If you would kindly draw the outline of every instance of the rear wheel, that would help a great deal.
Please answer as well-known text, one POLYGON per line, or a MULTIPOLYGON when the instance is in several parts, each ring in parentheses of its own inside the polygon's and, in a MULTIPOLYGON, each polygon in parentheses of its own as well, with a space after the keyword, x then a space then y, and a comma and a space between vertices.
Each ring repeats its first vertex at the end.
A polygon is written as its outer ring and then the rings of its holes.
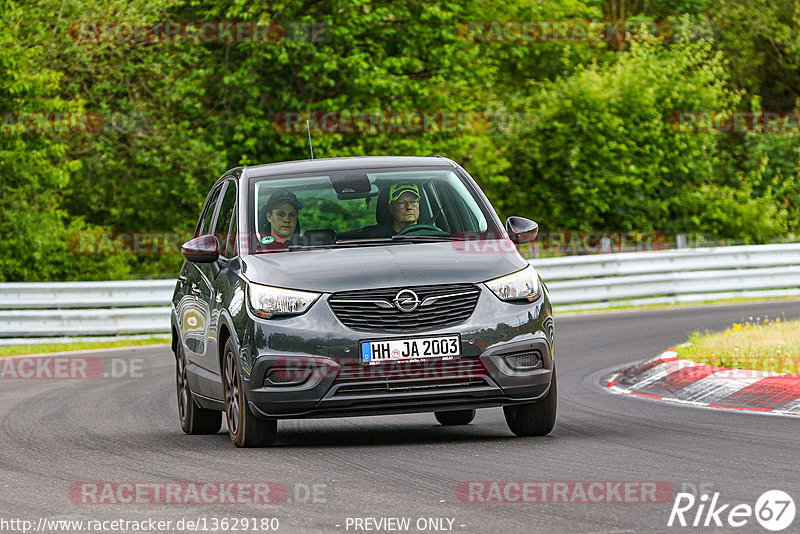
POLYGON ((549 391, 543 398, 533 403, 505 406, 504 413, 509 429, 517 436, 544 436, 551 432, 555 423, 557 407, 557 386, 555 369, 553 369, 552 381, 549 391))
POLYGON ((189 435, 216 434, 221 428, 222 415, 220 411, 206 409, 199 407, 194 400, 187 378, 185 353, 182 343, 178 341, 176 360, 176 379, 178 408, 182 431, 189 435))
POLYGON ((265 420, 256 418, 249 406, 244 393, 235 343, 229 338, 224 348, 223 369, 223 380, 225 392, 225 398, 226 418, 231 439, 236 446, 245 448, 269 446, 275 443, 277 436, 277 420, 265 420))
POLYGON ((470 423, 474 419, 476 412, 475 408, 471 410, 461 410, 451 411, 435 412, 436 419, 441 425, 448 426, 465 425, 470 423))

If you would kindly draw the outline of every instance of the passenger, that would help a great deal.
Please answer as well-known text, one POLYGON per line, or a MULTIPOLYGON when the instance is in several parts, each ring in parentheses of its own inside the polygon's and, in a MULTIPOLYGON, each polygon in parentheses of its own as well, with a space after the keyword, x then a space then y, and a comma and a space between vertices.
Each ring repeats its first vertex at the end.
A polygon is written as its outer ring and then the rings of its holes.
POLYGON ((283 250, 299 237, 298 230, 298 213, 303 206, 298 200, 295 194, 287 190, 281 190, 272 194, 265 207, 267 220, 270 226, 270 232, 261 238, 259 250, 283 250))

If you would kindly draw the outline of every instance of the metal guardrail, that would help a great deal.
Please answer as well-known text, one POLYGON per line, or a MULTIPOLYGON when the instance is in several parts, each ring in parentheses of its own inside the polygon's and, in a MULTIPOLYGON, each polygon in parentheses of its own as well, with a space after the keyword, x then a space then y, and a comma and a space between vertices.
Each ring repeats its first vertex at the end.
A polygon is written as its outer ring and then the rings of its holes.
POLYGON ((717 247, 656 251, 633 252, 560 257, 531 260, 544 279, 550 281, 643 274, 666 273, 723 269, 740 269, 800 265, 800 243, 787 244, 717 247))
POLYGON ((139 306, 162 306, 170 302, 176 283, 176 279, 164 280, 83 282, 43 283, 0 283, 0 309, 52 309, 75 308, 104 308, 112 306, 121 308, 139 306))
POLYGON ((555 308, 559 311, 602 308, 616 306, 687 302, 744 297, 800 296, 800 244, 772 245, 740 246, 608 254, 537 259, 531 261, 546 282, 555 308))
MULTIPOLYGON (((800 244, 781 244, 608 254, 537 259, 531 261, 546 281, 556 311, 661 303, 688 302, 739 297, 800 296, 800 244)), ((98 336, 169 333, 169 304, 176 280, 141 281, 42 283, 0 283, 0 344, 31 342, 29 338, 60 336, 98 336)))
POLYGON ((20 337, 65 336, 112 335, 150 333, 164 333, 170 331, 170 307, 138 307, 134 308, 35 310, 0 311, 0 323, 2 330, 2 337, 20 337))

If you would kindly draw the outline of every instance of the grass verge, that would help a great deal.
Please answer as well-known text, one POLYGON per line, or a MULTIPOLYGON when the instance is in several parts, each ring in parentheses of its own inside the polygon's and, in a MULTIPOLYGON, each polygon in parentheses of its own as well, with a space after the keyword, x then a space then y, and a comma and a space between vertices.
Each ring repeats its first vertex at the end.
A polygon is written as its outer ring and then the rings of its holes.
POLYGON ((101 349, 169 343, 169 338, 161 337, 152 337, 154 338, 125 340, 80 342, 54 343, 47 343, 24 345, 16 345, 0 346, 0 357, 22 355, 75 351, 91 349, 101 349))
POLYGON ((576 310, 568 310, 560 311, 561 306, 554 306, 554 311, 560 316, 577 315, 585 313, 597 313, 627 311, 635 311, 688 308, 711 305, 729 305, 747 303, 780 302, 787 301, 799 301, 800 297, 796 296, 783 296, 781 297, 738 297, 726 299, 707 300, 692 302, 659 303, 655 304, 630 304, 622 303, 615 305, 604 307, 593 307, 576 310))
POLYGON ((722 367, 794 374, 800 374, 800 321, 783 321, 779 318, 772 320, 768 318, 756 318, 755 322, 735 323, 722 333, 696 332, 691 335, 688 344, 677 347, 676 352, 681 358, 703 364, 722 367))

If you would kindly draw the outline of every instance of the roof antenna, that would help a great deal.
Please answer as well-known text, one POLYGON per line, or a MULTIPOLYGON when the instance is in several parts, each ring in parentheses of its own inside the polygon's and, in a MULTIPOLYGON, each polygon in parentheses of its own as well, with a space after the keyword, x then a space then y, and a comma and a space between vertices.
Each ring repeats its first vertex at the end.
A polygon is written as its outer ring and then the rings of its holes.
POLYGON ((308 135, 309 146, 311 158, 313 160, 314 158, 313 147, 311 139, 310 126, 309 120, 307 118, 306 122, 308 135))

